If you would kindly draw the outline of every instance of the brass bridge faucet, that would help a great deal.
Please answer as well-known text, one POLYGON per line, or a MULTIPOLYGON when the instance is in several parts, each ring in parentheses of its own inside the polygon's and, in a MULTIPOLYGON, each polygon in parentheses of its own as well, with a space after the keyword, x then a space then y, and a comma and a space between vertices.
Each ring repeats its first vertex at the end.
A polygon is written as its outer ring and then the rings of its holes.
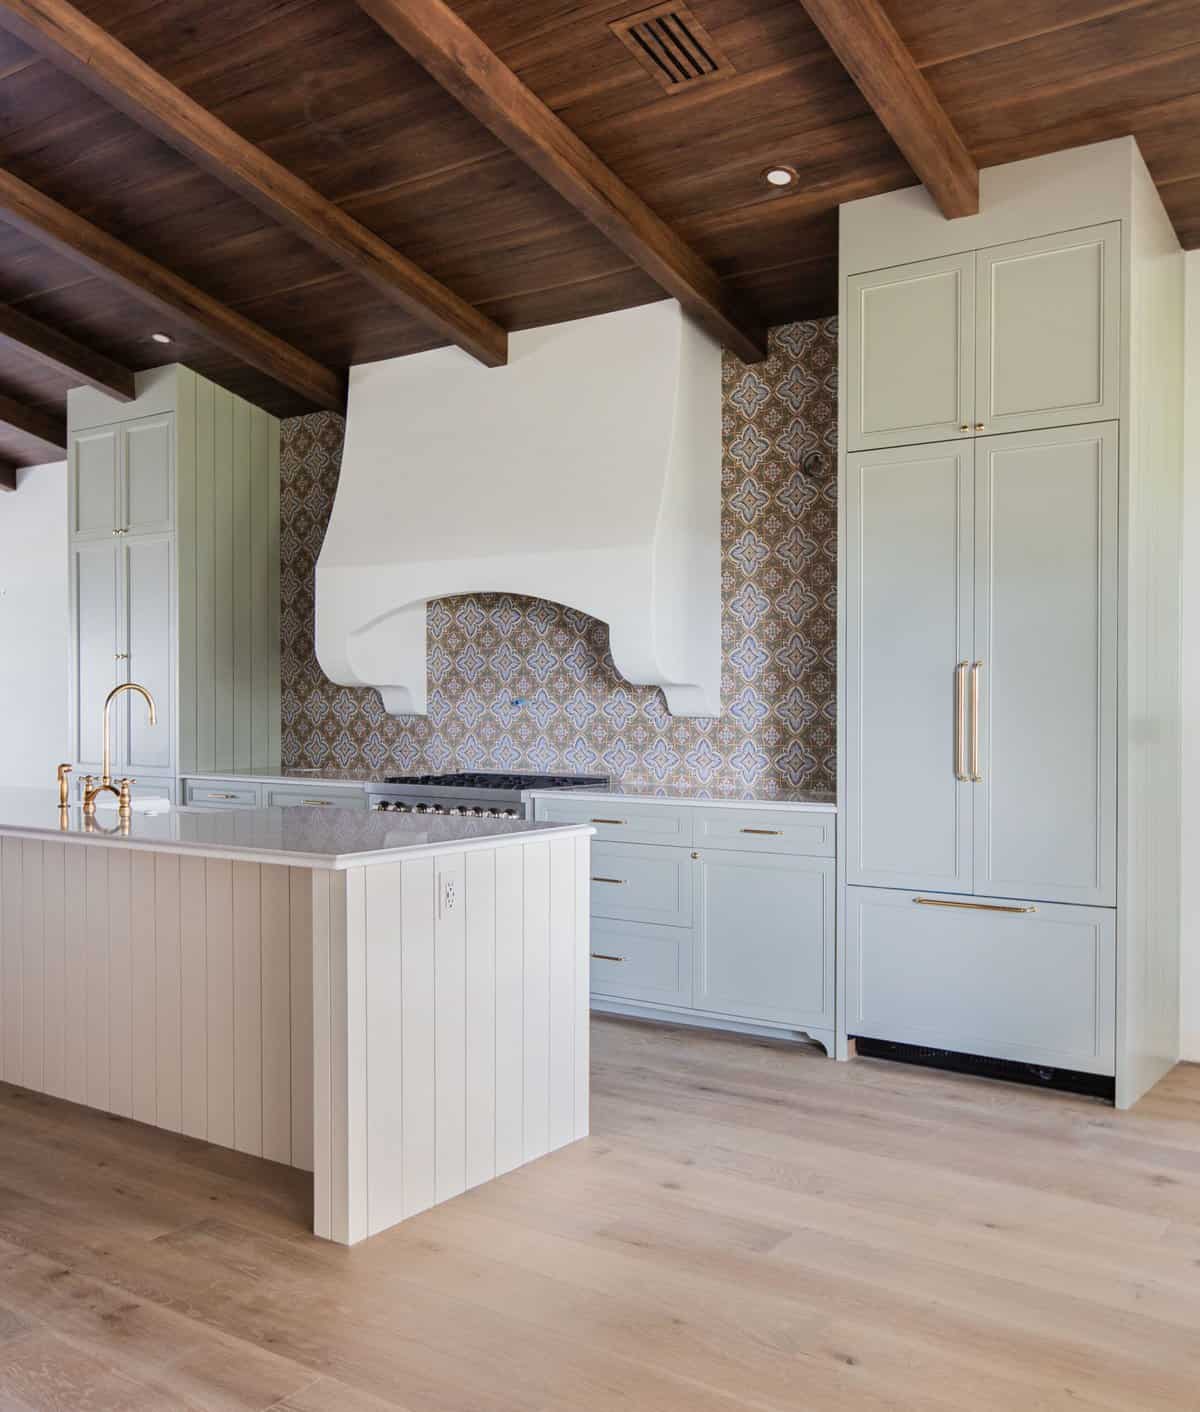
POLYGON ((111 776, 110 753, 110 708, 114 700, 123 692, 135 692, 141 695, 147 703, 150 725, 156 724, 156 705, 150 692, 138 683, 128 682, 117 685, 107 696, 103 708, 102 752, 102 767, 101 784, 93 786, 94 775, 84 775, 83 813, 86 818, 94 818, 96 810, 95 800, 101 794, 107 792, 117 796, 119 803, 119 819, 126 821, 131 817, 131 786, 134 780, 128 777, 121 778, 119 789, 114 785, 111 776))

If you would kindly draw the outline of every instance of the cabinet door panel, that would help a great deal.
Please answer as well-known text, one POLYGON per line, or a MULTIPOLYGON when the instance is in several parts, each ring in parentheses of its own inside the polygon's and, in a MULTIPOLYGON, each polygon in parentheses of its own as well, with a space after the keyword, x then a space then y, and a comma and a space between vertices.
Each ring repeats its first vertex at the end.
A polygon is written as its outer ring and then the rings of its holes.
POLYGON ((970 252, 851 277, 848 283, 847 449, 854 450, 927 442, 967 435, 973 420, 974 374, 974 254, 970 252))
POLYGON ((970 890, 971 786, 956 778, 957 664, 970 658, 972 639, 972 442, 850 455, 846 468, 846 679, 847 877, 850 882, 970 890))
POLYGON ((173 416, 165 414, 126 425, 121 428, 124 471, 124 528, 134 534, 163 532, 172 529, 173 433, 173 416))
POLYGON ((118 542, 110 538, 74 546, 71 555, 72 614, 75 634, 72 693, 73 751, 78 765, 98 766, 102 752, 101 712, 105 698, 119 679, 117 662, 120 564, 118 542))
POLYGON ((695 1007, 745 1019, 788 1023, 801 1027, 827 1028, 833 1025, 834 983, 834 861, 704 849, 697 863, 695 1007))
POLYGON ((979 732, 982 781, 974 786, 974 891, 1056 901, 1115 905, 1115 795, 1116 773, 1115 708, 1117 633, 1117 426, 1108 424, 980 439, 976 453, 976 657, 982 661, 979 732))
MULTIPOLYGON (((847 1029, 850 1034, 1104 1074, 1114 1073, 1115 1031, 1115 912, 1109 909, 1039 904, 1021 912, 917 903, 913 890, 850 888, 847 893, 847 1029)), ((968 901, 943 897, 940 902, 968 901)))
POLYGON ((79 537, 110 536, 118 526, 118 435, 114 428, 98 428, 72 436, 69 455, 71 476, 71 534, 79 537))
POLYGON ((987 434, 1108 420, 1119 415, 1120 223, 1012 243, 978 252, 977 289, 976 418, 987 434))
POLYGON ((155 697, 158 723, 151 727, 143 699, 127 693, 120 705, 122 728, 121 764, 130 770, 169 770, 173 763, 173 645, 172 542, 169 535, 124 541, 125 597, 124 631, 128 658, 123 679, 139 682, 155 697))

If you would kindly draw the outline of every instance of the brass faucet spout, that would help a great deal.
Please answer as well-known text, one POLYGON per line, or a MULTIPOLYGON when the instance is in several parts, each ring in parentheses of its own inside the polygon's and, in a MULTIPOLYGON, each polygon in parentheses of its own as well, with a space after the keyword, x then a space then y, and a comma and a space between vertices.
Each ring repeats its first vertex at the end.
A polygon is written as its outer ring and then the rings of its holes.
POLYGON ((111 773, 110 726, 110 708, 114 700, 124 692, 133 692, 142 696, 147 703, 149 723, 154 726, 157 722, 156 704, 153 697, 146 688, 136 682, 126 682, 118 685, 111 690, 105 700, 103 710, 102 749, 102 772, 100 785, 92 788, 92 776, 85 776, 83 807, 84 815, 90 818, 94 817, 96 796, 106 792, 118 795, 121 819, 127 822, 131 810, 130 791, 131 780, 123 780, 119 790, 113 785, 111 773))
POLYGON ((149 723, 153 725, 157 723, 156 707, 154 699, 146 688, 136 682, 126 682, 118 685, 112 689, 106 698, 103 709, 102 754, 102 769, 101 782, 102 786, 112 786, 110 760, 110 708, 114 700, 124 692, 134 692, 141 695, 147 703, 149 723))

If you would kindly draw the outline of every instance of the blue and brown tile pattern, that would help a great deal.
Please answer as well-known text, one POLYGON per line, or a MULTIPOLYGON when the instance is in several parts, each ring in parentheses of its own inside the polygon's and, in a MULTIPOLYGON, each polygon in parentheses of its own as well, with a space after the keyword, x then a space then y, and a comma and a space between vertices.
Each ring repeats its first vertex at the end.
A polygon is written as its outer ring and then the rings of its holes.
POLYGON ((284 421, 281 465, 283 753, 286 766, 406 772, 475 768, 604 771, 632 786, 769 797, 801 791, 832 793, 835 779, 836 471, 836 325, 831 318, 772 329, 767 361, 747 367, 727 352, 723 367, 722 572, 723 716, 713 719, 672 718, 658 689, 633 686, 615 673, 605 625, 563 605, 500 594, 444 599, 429 604, 428 717, 388 717, 375 691, 339 688, 323 676, 313 649, 313 574, 339 474, 343 424, 335 414, 320 413, 284 421))

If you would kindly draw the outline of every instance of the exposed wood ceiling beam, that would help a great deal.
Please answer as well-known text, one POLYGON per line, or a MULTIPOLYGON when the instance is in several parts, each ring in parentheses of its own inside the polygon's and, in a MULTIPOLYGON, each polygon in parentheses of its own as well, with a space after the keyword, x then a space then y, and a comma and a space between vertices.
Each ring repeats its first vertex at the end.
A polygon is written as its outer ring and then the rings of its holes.
POLYGON ((978 167, 878 0, 799 0, 946 218, 976 214, 979 209, 978 167))
POLYGON ((62 420, 40 410, 26 405, 0 393, 0 423, 43 443, 55 456, 65 450, 67 445, 66 426, 62 420))
POLYGON ((342 411, 345 399, 344 381, 339 375, 162 266, 138 252, 4 170, 0 168, 0 218, 57 249, 102 278, 122 285, 138 298, 166 312, 252 366, 321 407, 342 411))
POLYGON ((0 340, 17 345, 33 360, 62 372, 82 385, 88 385, 120 401, 130 401, 136 396, 133 372, 107 357, 9 306, 0 305, 0 340))
POLYGON ((495 55, 443 0, 358 0, 359 5, 452 95, 695 317, 711 334, 745 361, 760 361, 765 355, 765 333, 703 259, 607 166, 495 55))
POLYGON ((4 0, 0 5, 0 24, 117 107, 337 262, 340 266, 365 279, 426 326, 492 367, 506 363, 507 335, 499 325, 412 262, 325 197, 223 123, 65 0, 4 0))
POLYGON ((14 492, 17 488, 17 471, 15 466, 5 463, 0 463, 0 492, 14 492))

